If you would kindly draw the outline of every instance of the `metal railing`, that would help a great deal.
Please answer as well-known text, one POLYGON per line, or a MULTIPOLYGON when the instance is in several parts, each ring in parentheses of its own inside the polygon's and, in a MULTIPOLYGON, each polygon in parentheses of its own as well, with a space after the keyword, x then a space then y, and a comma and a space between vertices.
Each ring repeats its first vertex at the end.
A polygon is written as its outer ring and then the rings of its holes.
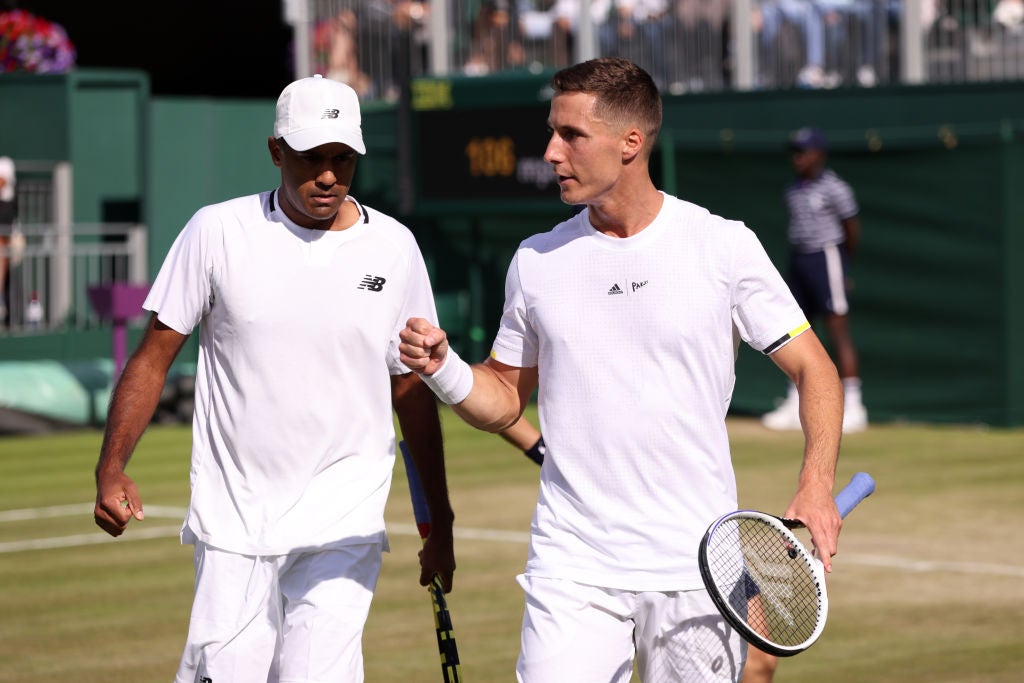
POLYGON ((88 288, 118 282, 147 283, 147 230, 144 225, 105 223, 98 224, 22 224, 19 228, 24 244, 0 245, 0 259, 8 258, 8 276, 3 298, 6 305, 6 319, 0 315, 0 334, 29 334, 68 329, 86 329, 98 326, 102 321, 92 308, 88 296, 88 288))
POLYGON ((628 56, 648 69, 667 93, 734 89, 855 86, 870 87, 879 84, 1024 79, 1024 0, 429 0, 284 0, 286 18, 295 27, 295 74, 324 73, 350 83, 367 99, 394 99, 406 76, 480 75, 514 70, 543 71, 599 55, 628 56))
POLYGON ((91 307, 88 288, 117 282, 146 283, 148 274, 147 227, 133 223, 72 223, 71 216, 73 173, 70 163, 16 159, 18 218, 15 239, 0 243, 0 259, 7 267, 0 290, 0 335, 35 334, 67 329, 83 329, 100 325, 101 319, 91 307))

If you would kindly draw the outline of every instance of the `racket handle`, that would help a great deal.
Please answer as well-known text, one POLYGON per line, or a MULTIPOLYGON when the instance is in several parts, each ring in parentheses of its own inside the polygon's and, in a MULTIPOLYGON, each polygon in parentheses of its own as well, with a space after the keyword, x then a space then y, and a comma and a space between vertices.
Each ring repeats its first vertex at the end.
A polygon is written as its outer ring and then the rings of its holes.
POLYGON ((845 517, 862 501, 874 492, 875 488, 875 483, 872 477, 868 474, 864 472, 859 472, 852 476, 850 483, 835 497, 835 502, 837 506, 841 517, 845 517))
POLYGON ((398 445, 404 461, 415 519, 420 536, 423 540, 429 535, 430 525, 430 517, 429 510, 415 464, 404 440, 400 440, 398 445))

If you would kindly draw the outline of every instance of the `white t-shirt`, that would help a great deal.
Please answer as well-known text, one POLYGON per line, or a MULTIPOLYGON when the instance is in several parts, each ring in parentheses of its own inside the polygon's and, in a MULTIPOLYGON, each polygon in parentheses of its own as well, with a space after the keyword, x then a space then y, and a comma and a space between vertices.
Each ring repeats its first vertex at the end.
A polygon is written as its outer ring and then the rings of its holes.
POLYGON ((191 473, 191 500, 182 531, 183 543, 199 540, 224 550, 245 554, 282 554, 298 549, 386 541, 383 513, 391 481, 395 446, 389 375, 410 372, 399 360, 398 333, 412 315, 437 320, 429 278, 414 236, 406 227, 380 212, 361 206, 362 220, 345 231, 308 230, 291 222, 278 207, 274 191, 200 208, 175 240, 143 306, 182 335, 200 327, 191 473))
POLYGON ((625 239, 604 236, 590 225, 588 210, 522 243, 512 261, 506 281, 506 304, 491 356, 509 366, 539 368, 539 415, 548 453, 542 468, 538 502, 533 519, 527 574, 627 590, 685 590, 702 588, 696 558, 698 543, 710 522, 738 505, 725 419, 735 384, 735 362, 739 337, 759 351, 779 348, 806 327, 806 319, 754 233, 740 223, 723 219, 667 194, 660 214, 643 232, 625 239))

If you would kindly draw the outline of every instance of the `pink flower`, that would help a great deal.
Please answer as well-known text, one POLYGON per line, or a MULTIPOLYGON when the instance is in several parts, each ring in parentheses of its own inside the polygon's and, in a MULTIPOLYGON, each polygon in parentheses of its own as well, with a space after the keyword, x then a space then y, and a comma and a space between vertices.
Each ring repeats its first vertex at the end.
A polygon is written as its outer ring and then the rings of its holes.
POLYGON ((76 50, 62 26, 22 10, 16 9, 0 13, 0 72, 24 71, 38 73, 65 73, 75 66, 76 50))

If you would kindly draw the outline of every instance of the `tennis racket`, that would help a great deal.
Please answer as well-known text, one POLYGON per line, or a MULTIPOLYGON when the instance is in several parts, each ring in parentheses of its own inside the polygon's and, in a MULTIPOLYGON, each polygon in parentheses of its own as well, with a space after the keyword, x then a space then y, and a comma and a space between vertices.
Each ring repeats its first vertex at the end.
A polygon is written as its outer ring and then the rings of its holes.
MULTIPOLYGON (((428 587, 432 600, 437 641, 444 683, 462 683, 460 663, 451 617, 447 604, 441 579, 436 573, 428 587)), ((404 441, 399 441, 399 447, 404 460, 416 524, 421 539, 425 540, 430 532, 430 516, 426 500, 418 474, 410 453, 404 441)))
MULTIPOLYGON (((699 567, 704 584, 722 615, 747 641, 760 649, 777 656, 792 656, 810 647, 822 633, 827 616, 828 606, 824 568, 818 557, 810 552, 791 530, 804 527, 801 522, 777 517, 752 510, 740 510, 724 515, 710 525, 699 546, 699 567)), ((843 518, 875 489, 875 481, 866 473, 856 473, 834 500, 843 518)))

